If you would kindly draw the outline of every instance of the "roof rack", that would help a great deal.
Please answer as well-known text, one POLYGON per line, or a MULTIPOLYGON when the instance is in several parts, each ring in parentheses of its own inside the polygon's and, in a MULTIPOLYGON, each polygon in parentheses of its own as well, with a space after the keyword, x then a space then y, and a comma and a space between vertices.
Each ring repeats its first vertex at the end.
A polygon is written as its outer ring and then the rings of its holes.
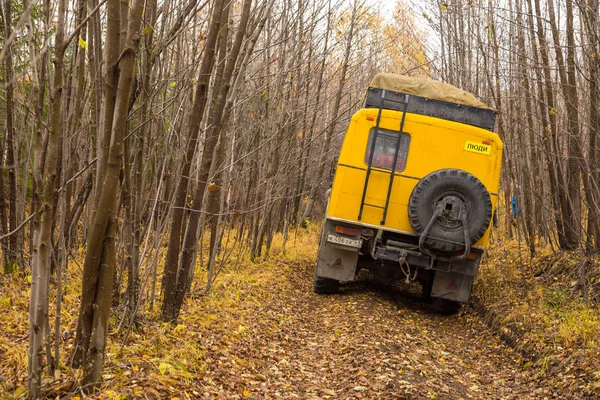
POLYGON ((372 108, 385 109, 401 111, 448 120, 466 124, 493 131, 496 119, 496 114, 493 110, 439 100, 431 99, 410 94, 411 102, 405 109, 402 105, 402 100, 407 94, 379 88, 369 88, 367 92, 364 108, 372 108), (382 92, 386 93, 382 97, 382 92))

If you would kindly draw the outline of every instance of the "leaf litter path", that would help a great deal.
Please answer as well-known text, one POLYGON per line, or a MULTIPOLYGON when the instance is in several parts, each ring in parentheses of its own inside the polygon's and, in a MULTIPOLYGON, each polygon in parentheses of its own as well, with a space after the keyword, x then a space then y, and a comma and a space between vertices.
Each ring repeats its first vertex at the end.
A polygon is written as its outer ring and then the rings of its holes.
POLYGON ((206 354, 207 367, 199 395, 212 398, 391 399, 499 399, 552 398, 551 389, 541 386, 531 369, 524 369, 519 355, 494 335, 468 306, 457 316, 445 317, 431 313, 405 285, 399 289, 376 283, 368 278, 342 287, 341 293, 334 295, 317 295, 312 292, 312 270, 297 264, 286 270, 269 285, 268 299, 239 320, 244 324, 237 327, 235 340, 230 341, 213 338, 206 354))

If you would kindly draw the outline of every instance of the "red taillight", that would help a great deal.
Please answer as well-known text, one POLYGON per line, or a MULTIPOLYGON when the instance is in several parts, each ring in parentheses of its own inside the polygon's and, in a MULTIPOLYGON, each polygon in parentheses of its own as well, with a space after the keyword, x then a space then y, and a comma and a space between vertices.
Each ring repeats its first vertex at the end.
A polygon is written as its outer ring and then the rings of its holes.
POLYGON ((359 231, 358 230, 357 228, 353 228, 342 226, 336 226, 335 230, 336 232, 341 234, 353 236, 357 236, 359 231))
POLYGON ((376 118, 372 116, 368 116, 365 118, 369 121, 374 121, 375 119, 376 118))
POLYGON ((484 140, 481 142, 485 145, 491 145, 492 143, 492 142, 488 140, 484 140))

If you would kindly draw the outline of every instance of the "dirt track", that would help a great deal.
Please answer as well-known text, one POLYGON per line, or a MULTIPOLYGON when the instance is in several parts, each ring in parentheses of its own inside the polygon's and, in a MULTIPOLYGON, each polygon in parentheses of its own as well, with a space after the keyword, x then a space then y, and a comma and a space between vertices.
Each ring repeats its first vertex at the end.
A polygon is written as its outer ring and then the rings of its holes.
POLYGON ((408 399, 482 399, 581 398, 576 394, 556 394, 552 388, 540 387, 532 369, 525 368, 519 354, 504 344, 496 334, 492 333, 469 306, 455 316, 445 317, 434 314, 421 304, 416 287, 391 287, 364 277, 355 283, 345 285, 338 295, 317 295, 312 292, 312 271, 299 267, 281 277, 290 283, 285 292, 274 284, 270 302, 262 306, 247 327, 250 333, 224 351, 214 354, 209 374, 212 388, 204 396, 222 398, 261 398, 408 399))

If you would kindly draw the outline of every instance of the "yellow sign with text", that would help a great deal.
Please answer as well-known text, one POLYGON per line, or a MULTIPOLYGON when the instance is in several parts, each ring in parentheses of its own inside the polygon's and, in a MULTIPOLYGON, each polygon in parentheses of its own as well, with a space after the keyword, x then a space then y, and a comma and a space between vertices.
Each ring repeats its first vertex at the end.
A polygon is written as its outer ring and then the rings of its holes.
POLYGON ((478 143, 470 141, 466 141, 464 150, 467 151, 476 153, 481 154, 490 155, 491 153, 491 145, 481 144, 483 143, 478 143))

